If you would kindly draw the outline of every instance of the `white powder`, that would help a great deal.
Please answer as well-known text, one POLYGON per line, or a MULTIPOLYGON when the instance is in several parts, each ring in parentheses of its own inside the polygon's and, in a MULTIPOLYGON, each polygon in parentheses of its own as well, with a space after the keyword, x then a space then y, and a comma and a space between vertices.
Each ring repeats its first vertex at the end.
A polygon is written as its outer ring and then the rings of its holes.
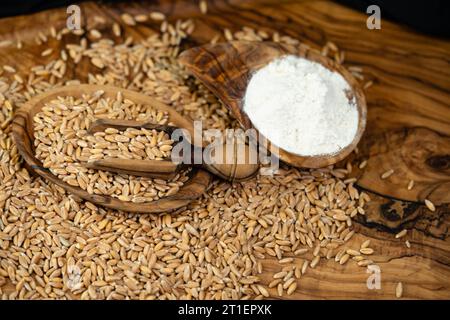
POLYGON ((351 143, 357 132, 358 120, 358 112, 354 101, 349 101, 344 90, 350 90, 350 86, 340 74, 329 70, 318 63, 294 56, 286 56, 275 60, 259 70, 253 75, 248 85, 244 100, 244 109, 255 127, 268 139, 277 146, 289 152, 306 156, 328 154, 334 154, 351 143))

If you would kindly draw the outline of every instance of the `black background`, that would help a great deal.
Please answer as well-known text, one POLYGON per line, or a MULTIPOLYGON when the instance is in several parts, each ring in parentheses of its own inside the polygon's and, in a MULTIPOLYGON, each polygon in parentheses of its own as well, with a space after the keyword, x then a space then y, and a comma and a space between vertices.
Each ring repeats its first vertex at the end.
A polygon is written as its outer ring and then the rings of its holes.
MULTIPOLYGON (((373 4, 378 5, 381 9, 381 18, 389 19, 406 25, 420 32, 442 37, 450 37, 450 0, 423 0, 419 1, 403 0, 336 0, 336 1, 356 9, 365 13, 368 6, 373 4)), ((36 12, 50 8, 65 6, 78 1, 58 0, 0 0, 0 17, 12 16, 36 12)), ((100 1, 106 3, 116 1, 112 0, 110 1, 100 1)), ((187 1, 199 1, 197 0, 184 0, 187 1)))

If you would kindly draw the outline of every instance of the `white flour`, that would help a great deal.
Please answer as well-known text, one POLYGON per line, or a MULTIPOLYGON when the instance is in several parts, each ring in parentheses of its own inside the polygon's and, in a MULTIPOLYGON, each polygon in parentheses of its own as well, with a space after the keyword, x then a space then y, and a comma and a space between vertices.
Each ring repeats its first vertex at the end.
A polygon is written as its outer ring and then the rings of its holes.
POLYGON ((351 87, 340 74, 329 70, 318 63, 294 56, 287 56, 273 61, 255 73, 248 84, 244 100, 244 109, 255 127, 268 139, 280 148, 293 153, 306 156, 336 153, 351 143, 357 131, 358 119, 358 112, 354 101, 349 102, 344 90, 351 87))

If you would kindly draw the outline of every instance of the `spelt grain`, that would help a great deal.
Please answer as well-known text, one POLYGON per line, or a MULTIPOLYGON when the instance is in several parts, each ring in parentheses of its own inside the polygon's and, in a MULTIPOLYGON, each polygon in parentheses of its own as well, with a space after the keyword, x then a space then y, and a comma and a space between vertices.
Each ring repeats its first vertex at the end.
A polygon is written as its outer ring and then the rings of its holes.
POLYGON ((306 248, 299 248, 301 249, 297 249, 294 253, 294 255, 297 255, 295 256, 304 254, 309 251, 308 250, 307 248, 306 248))
POLYGON ((121 29, 119 24, 118 23, 114 23, 112 27, 113 33, 116 37, 120 37, 121 35, 121 29))
POLYGON ((361 244, 360 249, 368 248, 367 247, 369 246, 371 242, 371 241, 370 239, 365 241, 361 244))
MULTIPOLYGON (((9 136, 0 133, 0 186, 2 218, 0 222, 0 239, 10 244, 7 250, 1 249, 0 277, 8 278, 18 290, 7 297, 15 298, 29 295, 38 298, 70 298, 74 295, 86 299, 263 299, 267 290, 260 283, 259 275, 263 270, 260 260, 269 255, 277 256, 279 260, 290 254, 298 255, 318 247, 326 250, 327 259, 335 249, 340 260, 345 252, 339 247, 352 237, 351 220, 357 213, 364 214, 363 206, 370 200, 367 194, 358 192, 348 177, 351 165, 346 168, 300 169, 284 167, 273 177, 260 176, 245 182, 231 184, 216 180, 203 197, 175 214, 151 215, 134 215, 98 207, 67 194, 60 188, 30 175, 22 167, 17 151, 9 136), (332 218, 338 211, 348 216, 343 222, 332 218), (30 274, 34 281, 24 280, 23 274, 30 274)), ((106 84, 140 91, 171 105, 185 116, 202 120, 206 127, 223 129, 238 126, 227 110, 198 80, 191 78, 177 62, 181 42, 196 28, 192 20, 171 23, 164 21, 161 26, 162 34, 155 34, 140 42, 132 39, 91 39, 79 38, 79 42, 68 45, 57 55, 62 62, 50 61, 47 65, 32 67, 21 83, 0 76, 1 99, 5 97, 0 114, 2 130, 9 129, 15 106, 19 106, 36 94, 55 86, 82 83, 67 73, 86 57, 90 63, 87 83, 106 84)), ((120 195, 134 202, 144 202, 168 194, 172 185, 84 170, 75 164, 53 168, 54 174, 65 176, 68 182, 85 186, 91 193, 120 195)), ((88 127, 75 111, 66 122, 46 126, 47 120, 55 124, 55 111, 36 119, 37 130, 71 143, 56 144, 56 149, 51 148, 53 139, 42 137, 42 147, 38 150, 47 165, 66 162, 58 156, 83 157, 81 150, 85 148, 104 150, 110 144, 120 145, 115 141, 91 141, 75 133, 88 127)), ((283 35, 245 28, 234 33, 223 31, 226 38, 250 41, 268 39, 308 49, 306 45, 283 35)), ((159 116, 122 98, 120 107, 114 108, 112 118, 120 119, 151 118, 161 120, 159 116)), ((305 273, 309 263, 306 259, 300 267, 285 266, 281 278, 275 279, 278 295, 294 290, 294 279, 305 273)), ((97 105, 100 114, 112 114, 100 95, 87 105, 97 105)), ((57 40, 69 34, 70 29, 56 31, 57 40)), ((129 151, 139 153, 142 141, 138 140, 129 151)), ((121 37, 121 30, 112 25, 114 36, 121 37)), ((83 36, 85 30, 78 30, 70 36, 83 36)), ((42 34, 37 41, 44 42, 48 39, 42 34)), ((344 56, 339 53, 336 60, 342 61, 344 56)), ((152 15, 161 22, 165 17, 152 15)), ((356 263, 371 263, 368 259, 356 263)))
POLYGON ((373 262, 372 260, 364 259, 366 260, 362 260, 357 262, 358 266, 365 267, 374 263, 373 262))
POLYGON ((121 15, 121 18, 124 23, 130 26, 135 26, 136 24, 136 22, 133 17, 129 14, 127 13, 125 13, 121 15))
POLYGON ((360 253, 366 255, 370 255, 374 253, 374 250, 371 248, 367 248, 369 247, 360 249, 360 253))
POLYGON ((343 265, 344 264, 349 260, 350 256, 350 255, 346 253, 346 254, 343 255, 339 260, 339 264, 343 265))
POLYGON ((315 268, 318 264, 320 260, 320 256, 317 256, 311 261, 310 266, 311 268, 315 268))
POLYGON ((352 249, 347 249, 346 252, 348 254, 351 256, 357 256, 361 255, 362 251, 361 254, 359 251, 352 249))
POLYGON ((405 229, 401 231, 395 235, 395 238, 398 239, 403 237, 407 234, 407 230, 405 229))
POLYGON ((303 276, 303 273, 304 275, 306 271, 309 264, 310 263, 306 260, 305 260, 302 266, 301 272, 303 276))
POLYGON ((297 287, 297 283, 295 282, 293 282, 287 289, 286 293, 288 294, 286 295, 292 295, 295 291, 297 287))
POLYGON ((89 33, 90 36, 94 39, 99 39, 103 36, 102 35, 97 29, 91 29, 89 33))
POLYGON ((277 293, 279 297, 282 297, 283 295, 283 287, 281 282, 279 285, 278 283, 277 289, 277 293))
POLYGON ((160 21, 165 20, 165 15, 163 13, 159 12, 153 12, 151 13, 150 14, 150 18, 156 21, 160 21))
POLYGON ((41 56, 46 57, 44 56, 49 56, 51 53, 52 55, 53 49, 50 48, 45 50, 41 53, 41 56))
POLYGON ((16 71, 16 69, 11 66, 7 65, 4 65, 3 67, 3 71, 4 70, 10 73, 15 73, 16 71))
POLYGON ((147 15, 143 14, 138 14, 140 15, 135 15, 134 18, 135 21, 138 22, 142 23, 147 21, 149 17, 147 15))
POLYGON ((426 206, 430 211, 434 212, 436 210, 435 206, 430 200, 426 199, 425 198, 424 202, 426 206))
POLYGON ((398 284, 396 286, 395 292, 396 298, 400 299, 402 297, 403 291, 403 287, 402 282, 398 282, 398 284))
POLYGON ((294 259, 292 258, 284 258, 280 260, 279 261, 280 264, 285 264, 293 262, 294 259))
POLYGON ((367 164, 367 160, 362 161, 359 165, 359 169, 361 169, 365 168, 367 164))
POLYGON ((395 170, 391 169, 389 170, 388 170, 381 175, 381 179, 386 179, 391 176, 394 172, 394 171, 395 170))
POLYGON ((208 10, 207 4, 206 0, 200 0, 199 5, 200 10, 202 14, 206 14, 208 10))

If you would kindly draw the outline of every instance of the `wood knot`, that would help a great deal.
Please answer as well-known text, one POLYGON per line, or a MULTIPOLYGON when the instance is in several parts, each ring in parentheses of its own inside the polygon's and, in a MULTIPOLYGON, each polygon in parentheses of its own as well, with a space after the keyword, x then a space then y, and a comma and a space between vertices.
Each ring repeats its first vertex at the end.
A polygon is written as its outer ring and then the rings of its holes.
POLYGON ((386 219, 390 221, 397 221, 402 220, 408 217, 416 211, 419 205, 415 203, 409 202, 405 202, 390 200, 389 202, 385 203, 380 206, 382 216, 386 219))
POLYGON ((436 170, 440 170, 440 171, 444 170, 448 170, 450 167, 450 155, 438 155, 430 157, 426 161, 427 165, 436 170))

